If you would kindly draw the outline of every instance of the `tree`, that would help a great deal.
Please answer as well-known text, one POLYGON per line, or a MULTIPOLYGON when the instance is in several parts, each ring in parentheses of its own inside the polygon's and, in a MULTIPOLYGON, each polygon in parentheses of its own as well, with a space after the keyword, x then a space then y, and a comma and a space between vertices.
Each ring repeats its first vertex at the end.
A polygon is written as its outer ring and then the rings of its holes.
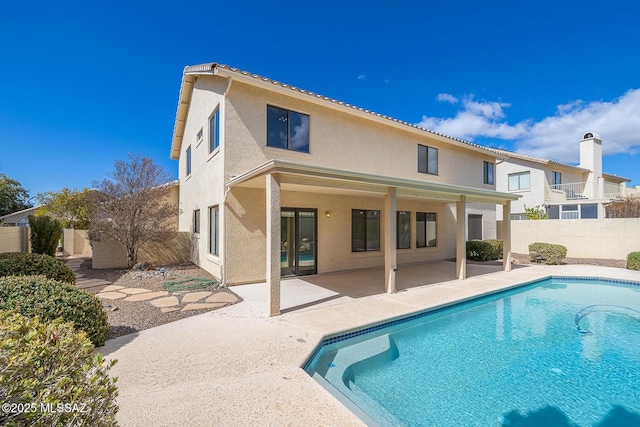
POLYGON ((55 256, 57 246, 62 236, 63 227, 57 219, 46 216, 37 216, 29 215, 28 218, 30 230, 32 249, 32 253, 41 254, 45 254, 51 256, 55 256))
POLYGON ((0 173, 0 216, 8 214, 29 208, 33 206, 29 201, 30 197, 28 191, 24 189, 18 181, 8 178, 4 173, 0 173))
POLYGON ((89 194, 90 190, 87 187, 81 190, 65 188, 57 192, 52 191, 41 193, 36 196, 41 206, 38 210, 38 214, 45 214, 58 219, 62 224, 64 228, 72 228, 84 230, 88 228, 88 212, 89 194))
POLYGON ((525 207, 525 215, 528 220, 541 220, 548 219, 548 216, 544 209, 538 205, 532 208, 527 208, 525 204, 524 209, 525 207))
POLYGON ((635 194, 618 199, 606 206, 606 216, 609 218, 640 218, 640 194, 635 194))
POLYGON ((129 161, 117 160, 114 165, 115 171, 108 175, 110 178, 93 183, 96 190, 90 193, 89 214, 89 238, 97 242, 104 239, 118 241, 126 251, 129 268, 137 263, 138 251, 142 245, 153 242, 158 243, 165 242, 176 235, 175 219, 178 213, 178 207, 169 201, 171 176, 160 166, 154 164, 152 159, 129 154, 129 161))

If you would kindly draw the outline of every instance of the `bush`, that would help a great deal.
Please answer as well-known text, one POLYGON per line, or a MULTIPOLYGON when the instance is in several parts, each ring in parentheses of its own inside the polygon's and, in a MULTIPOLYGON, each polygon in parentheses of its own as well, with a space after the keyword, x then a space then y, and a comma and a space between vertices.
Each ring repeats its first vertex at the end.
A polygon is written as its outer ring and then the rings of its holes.
POLYGON ((640 252, 632 252, 628 254, 627 259, 627 268, 633 270, 640 270, 640 252))
POLYGON ((63 263, 48 255, 15 252, 13 253, 0 253, 0 276, 21 275, 42 275, 54 280, 75 284, 76 278, 74 273, 67 267, 63 263))
POLYGON ((559 264, 566 258, 567 250, 565 246, 553 244, 537 242, 529 245, 529 255, 531 262, 543 263, 548 265, 555 264, 559 264))
POLYGON ((30 215, 28 218, 31 231, 31 237, 32 253, 43 254, 54 256, 63 231, 63 228, 60 222, 56 219, 46 216, 36 216, 30 215))
POLYGON ((503 255, 503 244, 502 240, 490 239, 488 240, 472 240, 466 242, 466 258, 477 261, 488 261, 501 259, 503 255))
POLYGON ((85 332, 87 336, 95 346, 102 346, 109 336, 110 330, 102 304, 98 298, 71 285, 48 279, 43 276, 7 276, 0 278, 0 310, 14 310, 25 316, 32 317, 38 316, 42 321, 50 321, 60 317, 67 322, 73 322, 76 328, 85 332))
POLYGON ((82 332, 75 331, 70 324, 59 319, 49 323, 26 317, 14 312, 0 310, 0 403, 30 408, 34 411, 0 411, 0 425, 15 426, 61 426, 66 425, 117 426, 115 416, 118 410, 115 400, 118 394, 115 378, 111 378, 107 373, 116 361, 106 362, 82 332), (66 405, 57 411, 58 405, 66 405))

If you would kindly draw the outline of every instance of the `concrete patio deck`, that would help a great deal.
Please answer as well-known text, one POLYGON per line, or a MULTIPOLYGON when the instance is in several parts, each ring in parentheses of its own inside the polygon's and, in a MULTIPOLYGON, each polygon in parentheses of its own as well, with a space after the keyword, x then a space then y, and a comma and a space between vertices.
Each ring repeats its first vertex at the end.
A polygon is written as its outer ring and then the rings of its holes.
MULTIPOLYGON (((341 296, 328 302, 315 287, 302 299, 287 295, 289 291, 306 287, 305 283, 282 287, 283 299, 298 308, 270 319, 248 301, 109 341, 100 350, 107 358, 120 360, 111 371, 118 379, 120 413, 117 418, 121 426, 286 425, 300 426, 317 425, 348 426, 364 425, 361 421, 303 371, 300 367, 324 336, 498 290, 553 275, 609 277, 626 280, 640 281, 640 272, 610 268, 579 265, 521 267, 509 272, 490 272, 486 274, 470 265, 470 278, 463 281, 453 280, 409 288, 395 294, 358 295, 353 282, 341 284, 326 276, 304 279, 308 283, 341 296), (302 300, 314 295, 320 303, 310 305, 302 300)), ((433 268, 435 281, 436 271, 446 272, 449 266, 444 264, 433 268)))

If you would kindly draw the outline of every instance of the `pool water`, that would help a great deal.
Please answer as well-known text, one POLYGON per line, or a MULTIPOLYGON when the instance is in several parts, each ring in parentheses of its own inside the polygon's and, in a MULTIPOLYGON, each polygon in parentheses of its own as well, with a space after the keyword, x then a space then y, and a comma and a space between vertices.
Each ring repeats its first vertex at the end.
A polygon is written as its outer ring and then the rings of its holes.
POLYGON ((520 288, 380 325, 325 340, 305 367, 308 372, 370 425, 451 426, 617 426, 640 425, 640 284, 616 282, 598 279, 579 279, 554 277, 520 288))

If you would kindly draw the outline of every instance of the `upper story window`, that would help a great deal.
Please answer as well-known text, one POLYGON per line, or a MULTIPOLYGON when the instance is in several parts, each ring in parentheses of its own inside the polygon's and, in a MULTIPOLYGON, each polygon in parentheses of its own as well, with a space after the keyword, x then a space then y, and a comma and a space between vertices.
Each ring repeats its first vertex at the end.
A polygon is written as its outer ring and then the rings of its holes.
POLYGON ((267 146, 308 153, 309 151, 309 125, 310 127, 309 115, 304 114, 268 105, 267 106, 267 146))
POLYGON ((561 173, 559 172, 552 171, 552 185, 560 185, 561 183, 561 173))
POLYGON ((431 147, 420 145, 418 145, 418 172, 427 174, 438 175, 438 149, 431 147))
POLYGON ((197 134, 197 144, 195 145, 199 145, 202 142, 203 138, 203 128, 200 128, 200 129, 197 134))
POLYGON ((217 107, 213 114, 209 119, 209 153, 212 153, 215 149, 219 147, 219 110, 217 107))
POLYGON ((189 146, 186 151, 186 176, 188 176, 191 174, 192 170, 192 153, 191 146, 189 146))
POLYGON ((508 187, 509 191, 518 190, 530 189, 530 172, 528 171, 526 172, 514 173, 508 175, 508 187))
POLYGON ((494 185, 494 163, 485 161, 484 163, 483 170, 483 180, 484 184, 493 185, 494 185))

